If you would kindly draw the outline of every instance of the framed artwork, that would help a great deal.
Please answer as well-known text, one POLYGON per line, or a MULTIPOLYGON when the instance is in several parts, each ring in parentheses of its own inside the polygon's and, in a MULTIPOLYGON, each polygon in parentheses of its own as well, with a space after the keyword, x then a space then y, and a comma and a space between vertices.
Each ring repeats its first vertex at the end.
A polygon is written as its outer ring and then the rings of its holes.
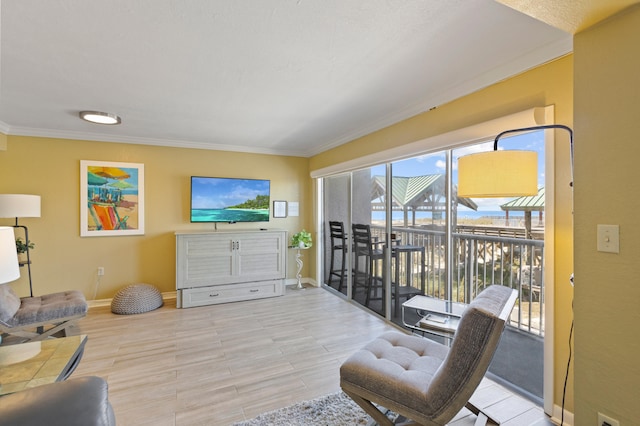
POLYGON ((287 202, 285 201, 273 201, 273 217, 276 218, 286 218, 287 216, 287 202))
POLYGON ((144 235, 144 165, 137 163, 127 163, 81 160, 80 165, 80 233, 81 237, 96 236, 144 235))

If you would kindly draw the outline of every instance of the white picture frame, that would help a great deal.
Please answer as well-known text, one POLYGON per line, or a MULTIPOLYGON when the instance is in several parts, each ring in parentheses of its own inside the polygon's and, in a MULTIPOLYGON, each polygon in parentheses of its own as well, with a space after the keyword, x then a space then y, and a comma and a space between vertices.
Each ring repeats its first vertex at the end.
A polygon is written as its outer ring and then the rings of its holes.
POLYGON ((144 164, 138 163, 132 163, 80 160, 80 233, 81 237, 144 235, 144 164))

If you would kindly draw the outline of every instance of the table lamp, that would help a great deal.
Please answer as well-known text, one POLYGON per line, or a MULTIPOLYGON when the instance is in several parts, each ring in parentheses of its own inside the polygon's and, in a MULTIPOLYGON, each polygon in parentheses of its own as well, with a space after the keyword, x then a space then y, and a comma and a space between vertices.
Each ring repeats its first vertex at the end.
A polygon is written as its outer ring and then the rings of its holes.
MULTIPOLYGON (((19 194, 0 194, 0 218, 15 218, 15 223, 14 228, 20 228, 24 229, 27 261, 26 265, 28 270, 30 291, 30 296, 33 297, 32 282, 30 266, 31 262, 30 260, 28 228, 26 226, 18 224, 18 219, 28 217, 40 217, 41 205, 41 198, 39 195, 19 194)), ((13 249, 16 253, 15 240, 13 242, 13 249)))
POLYGON ((16 280, 20 277, 19 265, 16 251, 14 229, 11 227, 0 227, 0 285, 16 280))

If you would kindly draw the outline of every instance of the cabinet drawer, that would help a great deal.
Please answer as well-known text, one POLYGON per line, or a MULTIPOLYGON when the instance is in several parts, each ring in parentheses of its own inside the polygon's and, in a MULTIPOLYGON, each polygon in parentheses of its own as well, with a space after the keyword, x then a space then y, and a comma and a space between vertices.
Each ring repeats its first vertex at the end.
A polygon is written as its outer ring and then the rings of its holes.
POLYGON ((230 285, 220 285, 203 288, 193 288, 178 290, 178 307, 192 307, 254 299, 271 297, 283 295, 284 291, 284 285, 283 280, 271 280, 257 282, 232 284, 230 285))

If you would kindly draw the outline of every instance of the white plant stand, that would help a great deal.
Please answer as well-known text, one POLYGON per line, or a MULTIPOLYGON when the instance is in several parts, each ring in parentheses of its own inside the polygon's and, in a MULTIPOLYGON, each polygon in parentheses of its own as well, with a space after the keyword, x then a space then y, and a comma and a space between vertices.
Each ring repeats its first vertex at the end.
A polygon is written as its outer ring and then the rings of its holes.
POLYGON ((299 289, 303 289, 303 287, 301 281, 301 271, 303 267, 303 263, 301 250, 306 250, 309 248, 307 247, 292 247, 296 249, 296 262, 298 267, 296 275, 297 280, 297 284, 296 288, 299 289))

